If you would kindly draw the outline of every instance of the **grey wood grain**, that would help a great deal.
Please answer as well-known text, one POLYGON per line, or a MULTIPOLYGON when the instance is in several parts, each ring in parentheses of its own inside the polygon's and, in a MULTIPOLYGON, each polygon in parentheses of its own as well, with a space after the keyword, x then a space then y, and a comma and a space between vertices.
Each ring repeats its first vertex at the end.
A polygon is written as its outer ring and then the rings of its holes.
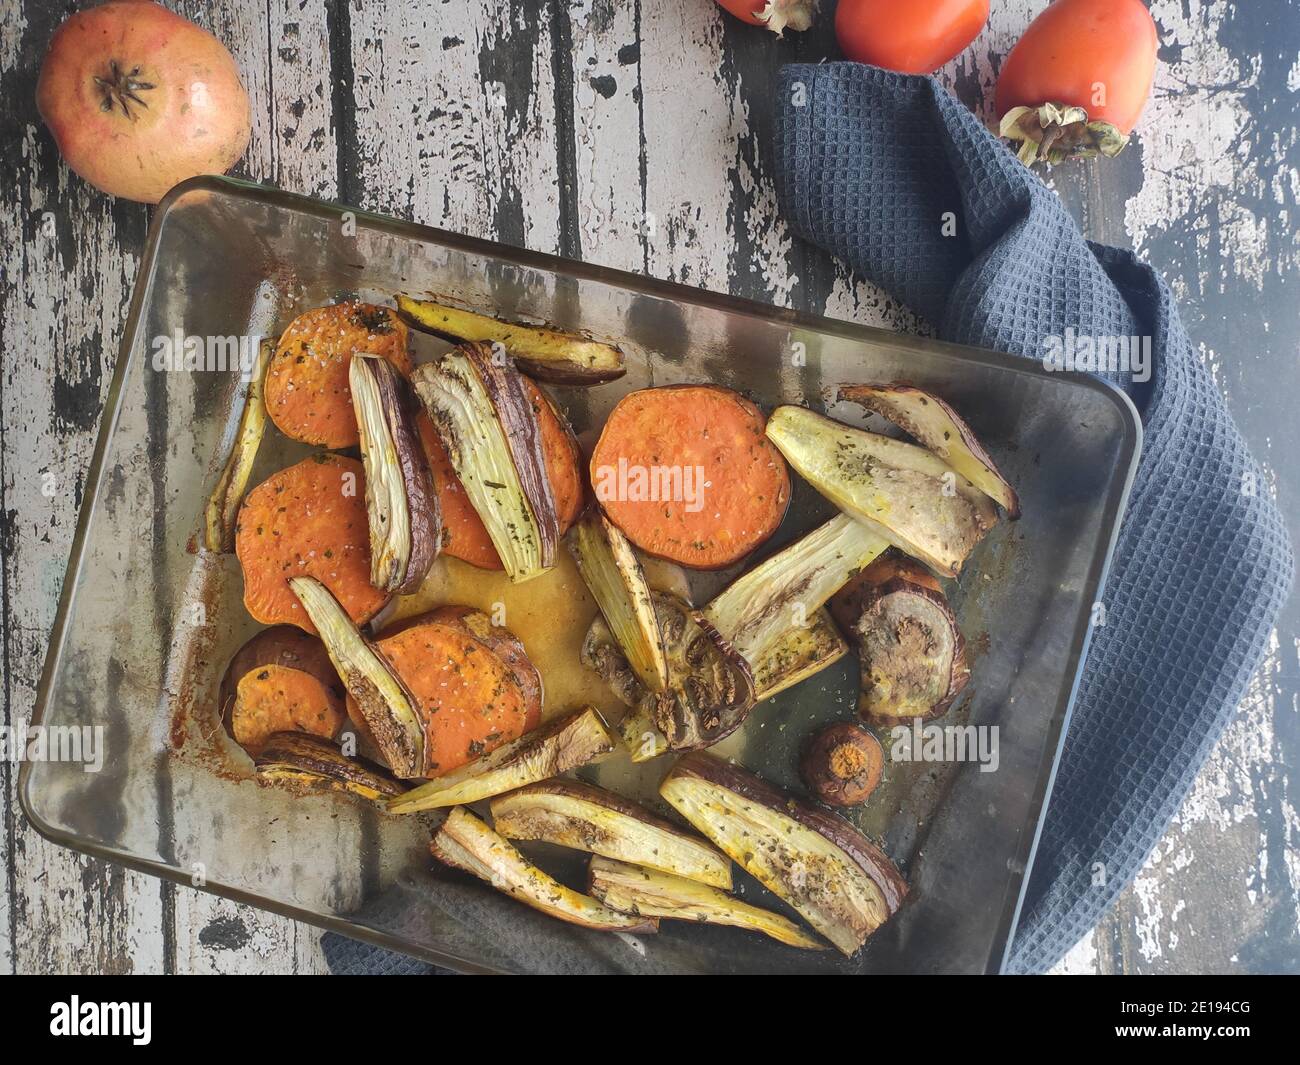
MULTIPOLYGON (((778 213, 770 177, 771 85, 780 62, 836 55, 829 9, 811 32, 781 40, 725 17, 707 0, 484 0, 480 3, 361 4, 358 0, 185 0, 168 4, 214 31, 232 48, 255 103, 253 143, 238 172, 275 184, 479 236, 900 330, 925 329, 906 308, 792 237, 778 213)), ((1156 94, 1131 148, 1117 160, 1061 168, 1049 178, 1092 238, 1138 248, 1174 285, 1188 322, 1295 528, 1300 511, 1293 401, 1300 387, 1295 154, 1300 28, 1296 0, 1260 0, 1245 7, 1153 0, 1163 44, 1156 94)), ((0 0, 0 524, 4 723, 30 713, 101 407, 147 221, 147 209, 102 197, 66 171, 35 112, 31 91, 49 33, 76 4, 0 0)), ((1253 690, 1134 889, 1060 967, 1063 971, 1296 971, 1300 966, 1300 820, 1289 778, 1300 744, 1300 599, 1292 599, 1253 690)), ((323 968, 313 928, 90 860, 47 844, 26 825, 16 804, 14 767, 2 764, 5 883, 0 895, 0 971, 312 972, 323 968)), ((999 60, 1046 0, 1005 0, 972 49, 941 72, 941 79, 977 110, 989 95, 999 60)))

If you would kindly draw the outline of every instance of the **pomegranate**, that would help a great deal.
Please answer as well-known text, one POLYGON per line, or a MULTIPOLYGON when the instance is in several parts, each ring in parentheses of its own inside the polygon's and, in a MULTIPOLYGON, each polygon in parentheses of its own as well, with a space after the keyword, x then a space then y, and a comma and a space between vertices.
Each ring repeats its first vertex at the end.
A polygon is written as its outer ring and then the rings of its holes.
POLYGON ((149 0, 114 0, 71 16, 54 32, 37 84, 37 106, 68 166, 93 185, 111 195, 154 204, 175 184, 197 174, 226 172, 242 156, 250 139, 250 105, 233 57, 216 36, 149 0))

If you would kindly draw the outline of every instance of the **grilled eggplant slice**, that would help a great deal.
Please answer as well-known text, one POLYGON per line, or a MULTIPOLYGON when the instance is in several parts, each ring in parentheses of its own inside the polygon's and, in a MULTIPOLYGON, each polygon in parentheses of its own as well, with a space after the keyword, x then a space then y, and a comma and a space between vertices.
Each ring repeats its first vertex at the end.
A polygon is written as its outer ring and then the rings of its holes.
POLYGON ((391 812, 404 814, 484 800, 575 769, 613 750, 614 741, 598 711, 589 707, 563 718, 556 719, 472 762, 407 792, 388 806, 391 812))
POLYGON ((491 801, 491 816, 497 832, 509 839, 542 841, 632 863, 724 889, 732 888, 731 862, 705 840, 685 831, 636 804, 604 789, 579 781, 555 779, 526 787, 491 801))
POLYGON ((264 433, 267 415, 264 392, 266 370, 274 351, 274 344, 268 340, 262 340, 252 371, 244 406, 231 451, 206 506, 204 529, 204 547, 213 552, 232 553, 235 548, 235 535, 238 514, 264 433))
POLYGON ((457 342, 472 341, 501 344, 522 370, 534 378, 563 384, 592 385, 617 379, 625 373, 623 354, 618 348, 572 333, 536 326, 506 322, 484 315, 435 302, 398 295, 398 309, 416 328, 457 342))
POLYGON ((838 722, 818 731, 805 751, 799 767, 806 786, 823 802, 833 806, 847 807, 864 803, 881 781, 884 761, 883 749, 875 736, 858 726, 848 722, 838 722))
POLYGON ((756 665, 791 629, 807 625, 818 609, 844 584, 889 546, 888 542, 865 524, 845 515, 839 515, 768 559, 733 582, 704 609, 704 616, 745 659, 756 665))
POLYGON ((559 527, 555 504, 545 466, 537 419, 521 376, 512 366, 500 364, 486 344, 467 343, 414 370, 412 383, 434 425, 458 477, 488 533, 511 582, 534 579, 553 565, 559 538, 559 527))
POLYGON ((754 702, 759 703, 795 685, 835 663, 849 652, 848 645, 837 629, 828 611, 824 609, 817 610, 803 627, 791 627, 780 640, 764 653, 754 667, 756 693, 754 702))
POLYGON ((839 387, 837 399, 856 403, 888 420, 944 460, 955 470, 1001 506, 1013 520, 1020 516, 1020 505, 1016 492, 1006 480, 968 425, 945 400, 935 395, 909 385, 847 385, 839 387))
POLYGON ((674 919, 736 927, 759 932, 785 944, 803 949, 822 950, 826 946, 785 917, 744 902, 715 887, 668 873, 598 856, 592 859, 589 872, 589 892, 614 910, 650 917, 674 919))
POLYGON ((642 686, 613 637, 604 618, 598 614, 593 620, 580 651, 580 659, 583 665, 600 675, 620 701, 629 708, 617 725, 617 732, 632 761, 638 763, 650 760, 669 751, 667 740, 658 729, 656 709, 658 702, 673 698, 671 691, 659 693, 650 692, 642 686))
POLYGON ((972 550, 996 521, 997 511, 990 499, 935 455, 915 445, 844 425, 802 407, 782 406, 773 413, 767 424, 767 434, 794 468, 831 502, 940 574, 955 577, 972 550))
POLYGON ((434 857, 445 864, 472 874, 500 891, 533 908, 564 921, 590 929, 642 933, 657 932, 657 920, 618 912, 589 897, 562 885, 530 862, 511 844, 463 807, 454 808, 432 839, 430 848, 434 857))
POLYGON ((374 740, 395 776, 404 779, 423 777, 427 773, 424 729, 417 702, 383 657, 361 633, 328 589, 314 577, 291 577, 288 583, 318 631, 339 676, 357 704, 374 740))
POLYGON ((832 615, 841 632, 856 641, 855 628, 867 602, 882 585, 897 577, 937 592, 942 592, 942 585, 925 566, 892 547, 858 573, 833 596, 828 605, 832 615))
POLYGON ((692 824, 760 882, 793 907, 816 930, 846 955, 852 955, 899 907, 907 891, 906 884, 887 856, 844 819, 782 794, 752 773, 697 751, 680 759, 661 785, 660 794, 692 824))
POLYGON ((662 693, 668 686, 669 678, 667 656, 654 602, 642 567, 630 542, 596 507, 591 507, 570 531, 566 539, 583 579, 591 592, 628 664, 646 690, 662 693))
POLYGON ((364 468, 371 555, 371 584, 379 590, 409 595, 419 588, 437 556, 442 540, 441 514, 427 462, 415 426, 414 415, 405 380, 391 363, 378 356, 355 354, 350 361, 349 384, 358 427, 364 468))
POLYGON ((266 743, 254 761, 256 776, 264 780, 289 781, 351 793, 371 801, 386 800, 400 795, 406 788, 384 770, 361 759, 346 757, 332 742, 300 732, 274 734, 266 743))

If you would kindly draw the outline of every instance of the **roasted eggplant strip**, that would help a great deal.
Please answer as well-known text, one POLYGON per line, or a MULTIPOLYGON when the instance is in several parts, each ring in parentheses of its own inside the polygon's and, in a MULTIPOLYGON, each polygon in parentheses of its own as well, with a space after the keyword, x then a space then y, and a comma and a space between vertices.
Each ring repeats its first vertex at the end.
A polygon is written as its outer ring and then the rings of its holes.
POLYGON ((749 772, 697 751, 680 759, 662 783, 660 793, 685 818, 755 878, 798 911, 810 925, 846 955, 854 954, 872 933, 897 910, 907 891, 906 883, 886 856, 847 821, 783 794, 749 772))
POLYGON ((333 743, 311 735, 296 732, 276 734, 269 738, 254 761, 256 776, 264 780, 287 781, 347 792, 372 801, 382 801, 401 795, 406 788, 388 773, 362 759, 347 757, 333 743))
POLYGON ((825 950, 825 945, 785 917, 742 901, 713 886, 664 872, 598 856, 591 860, 589 874, 589 892, 612 909, 646 917, 673 919, 736 927, 761 933, 787 945, 810 950, 825 950))
POLYGON ((945 576, 955 577, 971 551, 998 519, 992 500, 938 457, 918 446, 851 427, 801 407, 781 406, 769 418, 766 433, 805 480, 839 508, 945 576))
POLYGON ((388 806, 391 812, 404 814, 480 801, 575 769, 613 750, 614 742, 598 711, 590 707, 564 718, 557 719, 481 758, 409 791, 388 806))
POLYGON ((231 451, 206 506, 204 530, 205 549, 215 552, 230 553, 234 551, 238 514, 264 433, 267 417, 264 391, 266 368, 275 349, 271 341, 262 340, 248 383, 247 394, 231 451))
POLYGON ((416 429, 404 379, 390 362, 376 356, 354 354, 349 369, 349 384, 358 427, 364 468, 371 553, 371 584, 379 590, 408 595, 418 590, 439 552, 442 536, 439 505, 416 429))
POLYGON ((1020 516, 1020 504, 1016 493, 968 425, 946 401, 936 395, 908 385, 844 385, 839 388, 837 399, 856 403, 888 420, 944 460, 955 470, 1001 506, 1013 520, 1020 516))
POLYGON ((849 652, 848 644, 840 634, 827 610, 823 608, 816 611, 804 626, 792 627, 760 657, 754 668, 756 693, 754 702, 759 703, 797 684, 834 664, 849 652))
POLYGON ((808 625, 816 612, 834 593, 889 546, 889 542, 867 526, 847 515, 838 515, 768 559, 733 582, 704 609, 704 615, 732 646, 751 663, 757 663, 793 628, 808 625))
POLYGON ((597 508, 591 507, 569 532, 567 542, 581 573, 627 662, 646 689, 653 692, 665 691, 669 682, 667 656, 653 598, 642 567, 630 542, 597 508))
POLYGON ((484 315, 431 301, 398 295, 398 309, 418 329, 455 341, 498 342, 524 371, 535 378, 563 384, 592 385, 620 378, 625 372, 622 352, 618 348, 576 334, 538 326, 506 322, 484 315))
POLYGON ((412 375, 412 383, 436 429, 458 477, 482 521, 508 575, 513 583, 534 579, 553 565, 560 535, 556 507, 545 467, 538 422, 522 379, 513 367, 501 363, 486 344, 469 343, 442 355, 437 361, 419 366, 412 375))
POLYGON ((417 703, 399 677, 357 628, 327 588, 313 577, 291 577, 289 584, 318 631, 336 671, 356 703, 376 743, 394 775, 403 779, 417 778, 426 775, 425 734, 417 703))
POLYGON ((732 888, 731 862, 704 839, 687 832, 642 807, 611 792, 580 781, 556 779, 529 786, 493 800, 490 809, 496 831, 509 839, 542 841, 632 863, 724 889, 732 888))
POLYGON ((658 930, 657 920, 619 912, 556 881, 525 858, 515 847, 463 807, 454 808, 432 839, 430 847, 433 856, 446 865, 468 872, 500 891, 533 908, 558 919, 590 929, 652 934, 658 930))
POLYGON ((580 657, 582 664, 600 676, 619 700, 629 709, 619 721, 616 730, 632 761, 638 763, 650 760, 668 751, 667 741, 656 725, 656 703, 673 697, 671 692, 655 693, 648 691, 639 681, 613 637, 603 616, 598 614, 593 620, 581 648, 580 657))

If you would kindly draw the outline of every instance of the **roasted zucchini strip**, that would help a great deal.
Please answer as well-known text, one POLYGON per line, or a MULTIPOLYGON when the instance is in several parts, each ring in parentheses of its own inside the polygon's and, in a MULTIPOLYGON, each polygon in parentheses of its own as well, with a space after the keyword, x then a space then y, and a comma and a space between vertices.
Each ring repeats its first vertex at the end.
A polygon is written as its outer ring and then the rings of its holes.
POLYGON ((500 344, 525 372, 538 379, 567 384, 595 384, 616 379, 625 373, 623 355, 618 348, 576 334, 543 327, 505 322, 485 315, 430 301, 398 295, 398 309, 418 329, 458 342, 473 341, 500 344))
POLYGON ((676 826, 623 797, 584 782, 558 778, 526 787, 492 800, 490 813, 497 832, 510 839, 542 841, 633 863, 725 889, 732 887, 731 862, 705 840, 676 826))
POLYGON ((947 402, 938 396, 911 386, 844 385, 839 388, 837 399, 856 403, 888 420, 948 463, 954 470, 1003 507, 1012 519, 1020 517, 1020 504, 1016 493, 968 425, 947 402))
POLYGON ((210 552, 233 553, 238 513, 264 432, 267 415, 264 394, 266 368, 274 352, 274 344, 268 340, 262 340, 249 380, 247 394, 231 451, 206 506, 204 528, 204 545, 210 552))
POLYGON ((390 811, 403 814, 479 801, 567 772, 613 750, 614 742, 597 710, 589 707, 567 717, 555 720, 454 771, 411 790, 389 804, 390 811))
POLYGON ((824 608, 816 611, 804 626, 791 628, 760 657, 754 668, 756 703, 766 700, 827 668, 849 653, 849 646, 837 629, 828 611, 824 608))
POLYGON ((662 783, 660 793, 685 818, 766 887, 794 908, 809 924, 847 956, 856 952, 871 934, 897 910, 908 887, 888 858, 847 821, 787 796, 745 770, 697 751, 680 759, 662 783))
POLYGON ((472 874, 498 890, 552 917, 590 929, 643 933, 657 932, 656 920, 618 912, 589 897, 560 884, 525 858, 515 847, 463 807, 454 808, 432 839, 430 848, 434 857, 445 864, 472 874))
POLYGON ((443 354, 437 361, 416 367, 411 380, 439 435, 457 475, 485 527, 511 581, 522 582, 536 577, 553 566, 560 533, 554 499, 546 471, 536 416, 521 377, 512 366, 501 364, 487 345, 470 343, 443 354))
POLYGON ((987 496, 938 457, 918 446, 851 427, 801 407, 781 406, 768 419, 766 433, 792 465, 810 484, 838 507, 944 576, 956 577, 970 552, 997 520, 996 508, 987 496))
POLYGON ((642 567, 630 542, 597 508, 591 507, 570 531, 566 540, 584 581, 591 592, 627 662, 647 690, 660 693, 668 687, 669 679, 667 656, 652 595, 642 567))
POLYGON ((419 588, 437 556, 442 540, 441 516, 426 459, 416 431, 405 382, 391 362, 377 356, 355 354, 349 365, 349 385, 358 426, 365 473, 366 498, 371 550, 371 585, 384 591, 410 595, 419 588))
POLYGON ((889 542, 865 524, 845 515, 838 515, 735 580, 704 609, 704 615, 741 655, 755 665, 793 629, 810 625, 816 613, 836 591, 889 546, 889 542))
POLYGON ((424 727, 416 701, 382 656, 360 632, 324 584, 312 577, 291 577, 289 584, 316 628, 333 664, 349 693, 353 696, 378 746, 394 775, 403 779, 423 777, 427 774, 424 727))
POLYGON ((825 945, 785 917, 744 902, 715 887, 658 870, 597 856, 590 861, 589 891, 596 898, 615 910, 646 917, 665 918, 736 927, 758 932, 785 944, 803 949, 824 950, 825 945))
POLYGON ((253 762, 258 779, 296 782, 350 793, 371 801, 381 801, 401 795, 406 788, 379 767, 360 759, 345 756, 334 743, 305 733, 277 733, 267 741, 253 762))

